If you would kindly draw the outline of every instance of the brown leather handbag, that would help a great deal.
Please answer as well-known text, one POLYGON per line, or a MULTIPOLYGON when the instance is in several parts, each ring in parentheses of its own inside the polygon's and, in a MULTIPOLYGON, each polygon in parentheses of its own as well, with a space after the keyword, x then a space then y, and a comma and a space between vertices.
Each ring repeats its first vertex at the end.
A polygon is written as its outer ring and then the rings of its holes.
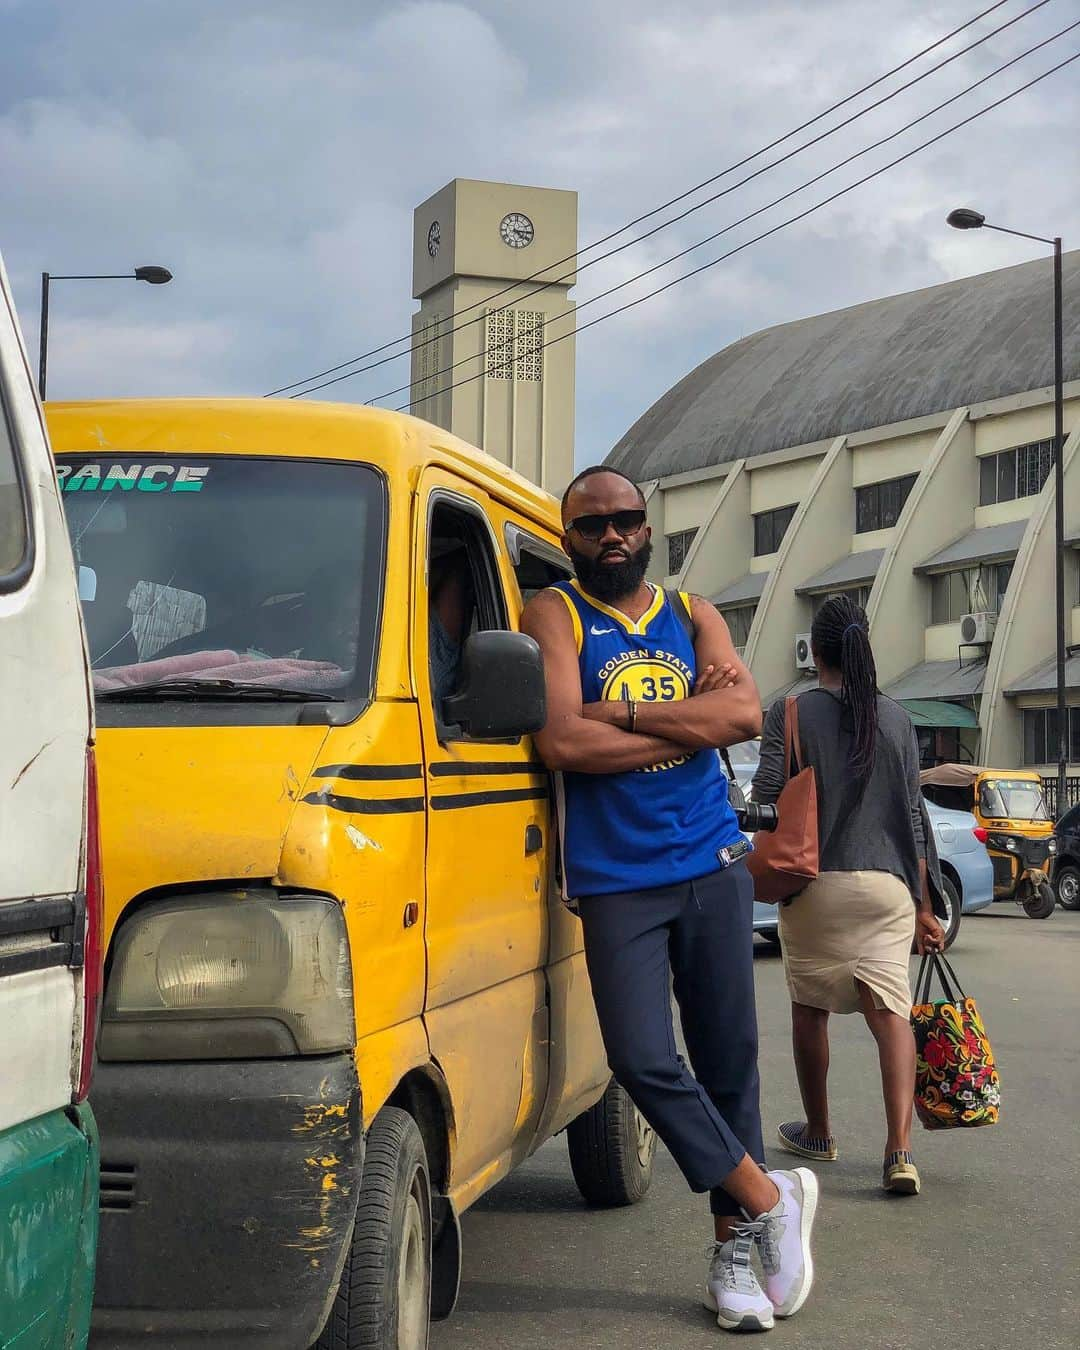
POLYGON ((766 903, 779 903, 798 893, 817 877, 819 869, 818 801, 815 770, 810 766, 804 766, 799 739, 797 698, 788 696, 785 701, 785 726, 784 730, 786 782, 776 802, 778 822, 775 832, 758 831, 753 838, 754 849, 748 857, 747 864, 755 884, 755 898, 766 903), (790 773, 793 759, 797 772, 790 773))

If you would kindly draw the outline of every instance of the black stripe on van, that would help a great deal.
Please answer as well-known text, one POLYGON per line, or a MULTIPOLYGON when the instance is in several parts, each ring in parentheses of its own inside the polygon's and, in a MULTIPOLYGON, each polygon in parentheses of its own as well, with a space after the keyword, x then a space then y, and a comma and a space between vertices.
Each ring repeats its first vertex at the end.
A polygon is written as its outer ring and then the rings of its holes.
POLYGON ((380 781, 421 779, 423 767, 419 764, 339 764, 319 767, 314 770, 312 776, 335 778, 347 780, 380 781))
POLYGON ((433 777, 455 776, 510 775, 547 773, 546 767, 540 761, 518 762, 495 761, 497 762, 441 762, 431 765, 430 772, 433 777))
POLYGON ((431 799, 432 810, 447 810, 529 800, 547 800, 549 790, 545 787, 442 795, 431 799))
POLYGON ((386 814, 423 812, 425 804, 423 797, 379 799, 361 799, 328 792, 309 793, 302 799, 304 803, 319 806, 323 806, 346 813, 355 814, 386 814))

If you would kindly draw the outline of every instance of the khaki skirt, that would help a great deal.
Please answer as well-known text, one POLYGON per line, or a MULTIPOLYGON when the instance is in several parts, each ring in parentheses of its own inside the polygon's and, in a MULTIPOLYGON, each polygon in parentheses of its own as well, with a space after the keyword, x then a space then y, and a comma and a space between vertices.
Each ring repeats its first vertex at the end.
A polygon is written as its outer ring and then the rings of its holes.
POLYGON ((855 981, 860 981, 872 991, 875 1007, 909 1018, 912 1000, 909 977, 909 961, 915 927, 915 905, 907 886, 898 878, 886 872, 863 871, 822 873, 788 904, 779 907, 779 931, 786 975, 791 1001, 839 1013, 857 1012, 860 1006, 855 981))

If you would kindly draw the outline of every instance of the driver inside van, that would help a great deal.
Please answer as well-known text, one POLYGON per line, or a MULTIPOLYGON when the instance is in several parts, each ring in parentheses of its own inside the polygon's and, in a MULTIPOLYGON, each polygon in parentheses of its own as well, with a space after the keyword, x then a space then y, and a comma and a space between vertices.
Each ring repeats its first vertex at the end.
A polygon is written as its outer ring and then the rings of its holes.
POLYGON ((437 711, 441 714, 442 700, 454 691, 457 681, 463 644, 467 635, 473 608, 473 594, 472 581, 466 548, 460 539, 450 539, 433 543, 429 583, 429 653, 431 685, 437 711))

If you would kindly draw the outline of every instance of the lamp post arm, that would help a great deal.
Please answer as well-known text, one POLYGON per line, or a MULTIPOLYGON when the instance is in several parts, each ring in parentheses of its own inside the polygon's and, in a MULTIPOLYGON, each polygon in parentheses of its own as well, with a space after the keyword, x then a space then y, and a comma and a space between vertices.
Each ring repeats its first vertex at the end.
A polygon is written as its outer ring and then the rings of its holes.
POLYGON ((1054 247, 1056 240, 1027 233, 991 224, 985 221, 981 227, 983 228, 1043 243, 1054 247))

